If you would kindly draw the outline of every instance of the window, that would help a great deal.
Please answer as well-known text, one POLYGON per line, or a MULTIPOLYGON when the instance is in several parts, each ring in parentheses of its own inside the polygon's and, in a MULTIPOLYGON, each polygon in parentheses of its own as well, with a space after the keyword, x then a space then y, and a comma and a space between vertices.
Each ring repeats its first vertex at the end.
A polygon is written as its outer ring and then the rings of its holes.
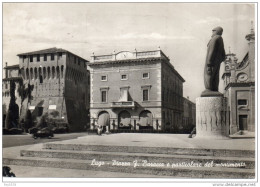
POLYGON ((47 61, 47 54, 44 54, 44 61, 47 61))
POLYGON ((143 73, 142 79, 143 78, 144 79, 148 79, 149 77, 149 73, 143 73))
POLYGON ((37 62, 41 61, 40 60, 40 55, 38 53, 37 58, 37 62))
POLYGON ((241 100, 238 100, 238 105, 247 105, 247 100, 243 99, 239 99, 241 100))
POLYGON ((30 62, 33 62, 33 56, 30 56, 30 62))
POLYGON ((128 75, 125 74, 121 75, 121 80, 127 80, 127 76, 128 75))
POLYGON ((6 82, 5 87, 5 89, 8 89, 8 84, 6 82))
POLYGON ((62 57, 62 53, 60 52, 58 53, 60 58, 62 57))
POLYGON ((143 101, 148 101, 149 100, 148 97, 149 93, 148 95, 148 89, 143 89, 143 101))
POLYGON ((82 60, 78 59, 78 65, 80 65, 81 61, 82 60))
POLYGON ((107 81, 107 76, 106 75, 102 75, 101 77, 101 81, 107 81))
POLYGON ((24 54, 23 58, 23 62, 25 62, 26 56, 24 54))
POLYGON ((107 91, 101 91, 101 102, 107 102, 107 91))
POLYGON ((54 54, 51 54, 51 60, 54 60, 54 54))

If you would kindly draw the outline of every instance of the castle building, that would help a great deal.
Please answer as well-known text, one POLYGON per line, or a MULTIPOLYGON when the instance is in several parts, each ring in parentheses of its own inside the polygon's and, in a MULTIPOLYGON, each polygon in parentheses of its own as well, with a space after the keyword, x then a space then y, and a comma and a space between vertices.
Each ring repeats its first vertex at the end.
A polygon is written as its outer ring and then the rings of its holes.
POLYGON ((106 126, 106 130, 126 129, 133 130, 151 129, 161 131, 170 131, 178 128, 182 125, 183 109, 183 84, 185 80, 182 77, 175 69, 166 55, 160 49, 152 51, 135 52, 123 51, 107 55, 92 56, 89 64, 91 79, 91 84, 90 93, 91 91, 90 107, 91 129, 95 129, 97 125, 106 126))
POLYGON ((25 87, 31 86, 32 90, 31 95, 32 95, 31 99, 28 98, 22 103, 21 116, 24 116, 26 111, 29 109, 32 113, 33 118, 35 122, 39 122, 43 115, 48 115, 48 119, 52 120, 52 121, 68 123, 70 131, 82 131, 88 122, 89 102, 90 95, 89 94, 89 72, 87 69, 87 65, 88 61, 66 50, 59 48, 51 48, 43 50, 18 54, 19 60, 19 67, 23 81, 25 87))
POLYGON ((227 54, 227 58, 225 62, 225 70, 221 78, 224 80, 225 91, 224 89, 224 96, 228 98, 228 109, 230 112, 230 135, 240 131, 255 131, 255 34, 253 29, 251 29, 251 33, 244 37, 248 40, 249 50, 240 63, 238 61, 235 54, 231 53, 227 54))

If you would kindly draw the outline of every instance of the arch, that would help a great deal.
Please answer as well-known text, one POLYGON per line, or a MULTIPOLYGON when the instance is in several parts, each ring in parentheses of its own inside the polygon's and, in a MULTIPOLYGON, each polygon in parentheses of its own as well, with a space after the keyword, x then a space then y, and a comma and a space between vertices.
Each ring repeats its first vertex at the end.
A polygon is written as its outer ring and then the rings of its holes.
POLYGON ((118 115, 118 121, 119 127, 127 127, 131 126, 131 116, 129 112, 125 110, 121 111, 118 115))
POLYGON ((50 67, 47 67, 47 73, 48 75, 47 76, 49 80, 51 78, 51 74, 50 67))
POLYGON ((46 79, 46 67, 43 67, 43 79, 46 79))
POLYGON ((57 75, 57 79, 61 78, 60 77, 60 70, 58 65, 56 69, 57 75))
POLYGON ((56 78, 55 77, 55 67, 53 65, 52 70, 52 79, 56 78))
POLYGON ((35 66, 34 71, 35 79, 37 79, 38 73, 37 72, 37 68, 35 66))
POLYGON ((108 112, 104 111, 103 111, 99 113, 98 118, 98 125, 105 126, 109 126, 110 122, 110 116, 108 112))
POLYGON ((139 115, 139 122, 140 126, 152 126, 152 114, 149 110, 146 110, 142 111, 139 115))

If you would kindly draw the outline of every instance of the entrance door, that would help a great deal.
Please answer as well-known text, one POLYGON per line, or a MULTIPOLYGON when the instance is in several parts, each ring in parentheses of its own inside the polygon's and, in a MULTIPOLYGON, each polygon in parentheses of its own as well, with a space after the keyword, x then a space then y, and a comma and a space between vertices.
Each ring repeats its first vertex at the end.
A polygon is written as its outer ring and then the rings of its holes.
POLYGON ((239 115, 239 130, 247 130, 247 115, 239 115))

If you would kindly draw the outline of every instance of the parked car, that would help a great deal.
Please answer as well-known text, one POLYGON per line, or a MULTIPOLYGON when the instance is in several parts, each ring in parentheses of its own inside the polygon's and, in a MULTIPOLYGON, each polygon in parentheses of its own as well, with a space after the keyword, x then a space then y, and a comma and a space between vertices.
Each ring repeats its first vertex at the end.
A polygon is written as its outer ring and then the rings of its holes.
POLYGON ((31 127, 33 128, 28 129, 29 134, 33 134, 37 132, 39 129, 35 127, 31 127))
POLYGON ((53 130, 51 130, 48 128, 44 128, 37 131, 37 132, 33 134, 33 138, 36 139, 39 137, 41 138, 45 137, 50 138, 54 137, 54 135, 52 131, 53 130))

